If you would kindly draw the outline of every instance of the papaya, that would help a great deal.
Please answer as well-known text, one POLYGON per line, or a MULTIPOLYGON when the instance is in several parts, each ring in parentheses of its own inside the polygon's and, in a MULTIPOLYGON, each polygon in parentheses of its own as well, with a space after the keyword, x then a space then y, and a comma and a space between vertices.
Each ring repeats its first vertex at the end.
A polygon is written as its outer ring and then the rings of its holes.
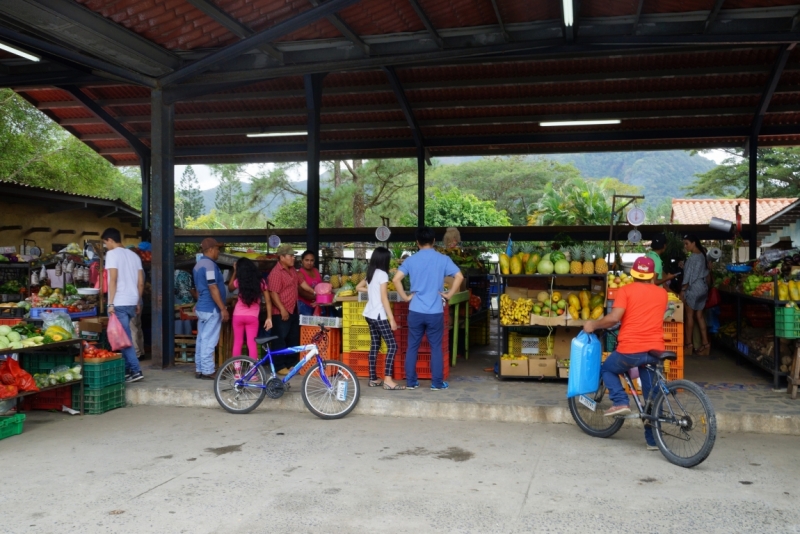
POLYGON ((779 300, 784 301, 789 301, 789 287, 784 281, 778 281, 778 296, 779 300))
POLYGON ((568 302, 570 307, 575 307, 573 308, 579 309, 582 307, 580 303, 580 301, 577 295, 570 293, 568 296, 568 302))
POLYGON ((595 294, 590 297, 589 304, 589 308, 593 310, 598 306, 602 306, 604 302, 604 297, 599 294, 595 294))
POLYGON ((582 308, 587 309, 589 308, 590 299, 590 295, 589 291, 585 290, 581 290, 583 291, 580 291, 578 297, 582 308))
POLYGON ((598 305, 591 310, 590 317, 592 319, 598 319, 602 317, 603 315, 603 307, 602 305, 598 305))
POLYGON ((522 273, 522 264, 521 260, 519 256, 513 256, 510 261, 510 270, 512 275, 517 275, 522 273))
POLYGON ((588 307, 583 307, 581 310, 581 319, 584 320, 589 320, 590 318, 590 311, 588 307))
POLYGON ((800 288, 796 282, 793 280, 789 282, 789 293, 791 300, 796 301, 800 301, 800 288))
POLYGON ((573 306, 570 306, 568 311, 571 319, 576 320, 580 318, 580 312, 577 307, 573 306))
POLYGON ((499 261, 502 274, 506 275, 510 274, 510 260, 509 256, 502 252, 499 257, 499 261))
POLYGON ((525 274, 535 274, 538 262, 537 259, 537 255, 533 254, 529 256, 529 257, 525 264, 525 274))
POLYGON ((62 327, 53 325, 47 328, 48 329, 44 332, 44 336, 49 336, 55 341, 68 340, 72 338, 72 335, 62 327))

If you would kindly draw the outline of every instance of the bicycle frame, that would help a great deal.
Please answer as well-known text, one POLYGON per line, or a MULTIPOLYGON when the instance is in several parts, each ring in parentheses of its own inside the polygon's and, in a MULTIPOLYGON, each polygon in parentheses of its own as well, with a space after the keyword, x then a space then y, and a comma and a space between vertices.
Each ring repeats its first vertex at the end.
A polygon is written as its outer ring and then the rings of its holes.
MULTIPOLYGON (((662 366, 645 365, 647 369, 655 372, 655 380, 651 380, 651 387, 649 395, 644 404, 640 398, 628 373, 622 375, 630 390, 639 413, 621 417, 625 419, 640 419, 653 422, 660 419, 657 416, 647 413, 646 406, 651 406, 655 400, 658 389, 665 395, 666 405, 669 409, 672 420, 661 418, 660 422, 673 422, 678 420, 670 403, 669 396, 669 390, 666 385, 666 380, 661 372, 662 366)), ((685 411, 678 400, 674 399, 681 411, 685 411)))
MULTIPOLYGON (((253 368, 236 382, 240 385, 252 388, 266 389, 266 384, 251 384, 249 380, 258 373, 258 368, 264 366, 268 360, 269 364, 271 378, 276 378, 276 374, 272 357, 277 356, 302 353, 303 352, 308 352, 288 373, 281 381, 285 384, 299 372, 302 367, 315 357, 321 369, 324 368, 323 360, 316 345, 309 345, 289 347, 273 352, 267 346, 265 356, 255 364, 253 368)), ((325 373, 320 373, 322 380, 326 387, 331 388, 332 386, 325 373)))

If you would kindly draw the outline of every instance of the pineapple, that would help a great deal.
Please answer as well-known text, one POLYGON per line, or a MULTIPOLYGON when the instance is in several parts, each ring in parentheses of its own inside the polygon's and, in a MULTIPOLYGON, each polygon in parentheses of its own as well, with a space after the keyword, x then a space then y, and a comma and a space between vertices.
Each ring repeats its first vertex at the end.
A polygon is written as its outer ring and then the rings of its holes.
POLYGON ((588 246, 583 248, 583 255, 582 274, 594 274, 594 266, 593 257, 594 247, 588 246))
POLYGON ((351 277, 351 281, 356 285, 362 280, 366 278, 366 275, 364 267, 364 262, 358 260, 354 260, 352 266, 353 273, 351 277))
POLYGON ((604 274, 608 273, 609 268, 605 258, 605 251, 602 246, 596 248, 595 271, 598 274, 604 274))
POLYGON ((341 273, 340 277, 341 281, 341 287, 351 280, 350 275, 350 267, 347 263, 343 263, 341 267, 341 273))
POLYGON ((583 274, 583 268, 581 260, 583 253, 583 248, 576 246, 572 247, 569 247, 570 259, 571 257, 570 266, 570 274, 583 274))
POLYGON ((338 262, 332 261, 329 265, 330 278, 330 282, 333 289, 337 289, 341 287, 341 282, 339 273, 340 271, 338 262))

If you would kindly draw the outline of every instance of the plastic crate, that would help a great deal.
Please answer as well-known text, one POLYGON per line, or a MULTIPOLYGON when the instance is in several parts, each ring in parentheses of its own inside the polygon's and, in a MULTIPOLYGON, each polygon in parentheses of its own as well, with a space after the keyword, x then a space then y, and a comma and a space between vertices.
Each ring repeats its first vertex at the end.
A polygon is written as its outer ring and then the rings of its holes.
POLYGON ((489 344, 489 332, 485 320, 477 323, 470 323, 469 342, 471 346, 480 346, 489 344))
POLYGON ((13 326, 18 324, 22 322, 24 318, 12 318, 10 319, 6 318, 4 319, 0 319, 0 326, 13 326))
POLYGON ((38 352, 22 353, 20 359, 20 364, 21 368, 31 374, 42 373, 48 373, 54 368, 64 365, 72 367, 74 364, 74 355, 64 352, 38 352))
POLYGON ((684 378, 684 370, 682 361, 679 360, 674 362, 669 361, 665 361, 664 364, 665 376, 668 381, 678 380, 684 378))
POLYGON ((766 328, 771 327, 774 319, 771 307, 764 305, 756 305, 750 304, 743 308, 745 317, 752 326, 756 328, 766 328))
POLYGON ((720 313, 719 320, 722 322, 728 322, 732 321, 736 319, 736 308, 734 304, 730 303, 720 303, 720 313))
MULTIPOLYGON (((342 362, 353 370, 359 378, 369 378, 369 352, 344 352, 342 355, 342 362)), ((385 370, 385 364, 386 352, 379 352, 376 359, 376 372, 378 377, 383 377, 385 370)), ((394 379, 398 377, 393 375, 394 379)))
POLYGON ((85 388, 91 390, 96 390, 124 382, 125 378, 125 359, 117 359, 99 363, 86 363, 82 370, 85 388))
POLYGON ((343 303, 342 319, 342 323, 345 328, 352 326, 365 326, 367 325, 365 317, 362 315, 366 306, 366 302, 356 302, 348 301, 343 303))
POLYGON ((775 309, 775 335, 780 338, 795 339, 800 338, 800 312, 793 307, 780 307, 775 309))
POLYGON ((73 407, 73 397, 71 393, 72 387, 65 386, 55 389, 49 390, 21 398, 20 407, 20 411, 41 410, 53 410, 62 411, 62 406, 73 407))
MULTIPOLYGON (((416 371, 419 379, 431 379, 432 375, 430 366, 431 360, 431 353, 419 353, 417 356, 416 371)), ((393 378, 397 380, 406 378, 405 365, 405 353, 398 353, 394 362, 393 370, 394 368, 393 378)), ((449 376, 449 355, 447 351, 443 351, 443 370, 444 380, 448 380, 449 376)))
MULTIPOLYGON (((323 359, 341 361, 341 351, 342 329, 332 329, 327 332, 327 342, 318 344, 318 348, 323 359)), ((320 331, 318 327, 314 326, 301 326, 300 343, 302 345, 312 344, 314 336, 320 331)), ((301 375, 305 375, 316 363, 316 357, 305 365, 299 372, 301 375)), ((305 356, 304 352, 301 357, 305 356)))
MULTIPOLYGON (((399 302, 400 300, 398 293, 395 291, 387 291, 388 300, 391 302, 399 302)), ((368 293, 358 292, 358 303, 366 303, 368 300, 368 293)))
MULTIPOLYGON (((363 326, 352 326, 343 328, 342 347, 343 352, 362 352, 370 350, 371 338, 369 327, 365 325, 363 326)), ((383 339, 381 343, 380 351, 385 353, 388 349, 383 339)))
POLYGON ((678 344, 683 345, 684 337, 684 327, 683 323, 671 322, 663 322, 663 337, 666 344, 678 344))
POLYGON ((551 354, 553 342, 552 338, 548 342, 548 338, 523 336, 515 333, 509 333, 509 339, 508 354, 518 355, 523 354, 530 355, 547 354, 551 354))
POLYGON ((619 330, 615 330, 613 331, 607 331, 605 338, 605 350, 610 353, 615 350, 618 343, 618 336, 619 330))
POLYGON ((26 418, 26 414, 16 414, 11 416, 0 416, 0 440, 16 435, 23 433, 23 425, 26 418))
MULTIPOLYGON (((126 406, 125 389, 125 382, 113 385, 99 390, 84 390, 84 409, 86 414, 101 414, 114 409, 126 406)), ((72 395, 72 404, 78 410, 80 403, 80 388, 73 388, 72 395)))
POLYGON ((343 324, 343 319, 338 317, 315 316, 303 315, 299 315, 301 326, 317 326, 321 325, 330 328, 336 328, 334 329, 342 328, 343 324))
POLYGON ((97 316, 97 308, 95 307, 90 310, 79 312, 68 313, 66 308, 31 308, 30 313, 30 319, 43 319, 43 314, 50 312, 62 312, 67 313, 73 319, 97 316))
MULTIPOLYGON (((404 354, 408 346, 408 328, 399 328, 394 332, 396 341, 398 345, 398 352, 402 351, 404 354)), ((417 352, 422 353, 431 353, 431 346, 427 339, 427 335, 424 334, 417 352)), ((442 349, 444 352, 448 352, 449 344, 449 331, 444 329, 442 340, 442 349)))

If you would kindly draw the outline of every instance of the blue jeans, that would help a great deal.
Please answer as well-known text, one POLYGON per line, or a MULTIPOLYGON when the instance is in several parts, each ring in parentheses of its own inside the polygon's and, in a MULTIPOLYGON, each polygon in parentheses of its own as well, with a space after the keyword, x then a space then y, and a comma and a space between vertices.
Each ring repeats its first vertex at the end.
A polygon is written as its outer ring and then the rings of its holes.
MULTIPOLYGON (((115 306, 114 311, 128 336, 131 341, 133 340, 130 327, 131 320, 136 316, 136 306, 115 306)), ((135 349, 132 344, 131 346, 121 350, 122 354, 125 361, 126 373, 136 373, 141 372, 141 368, 136 353, 135 349)))
POLYGON ((197 311, 198 321, 198 333, 196 341, 196 351, 195 356, 196 372, 208 375, 215 373, 214 352, 219 340, 221 325, 221 315, 218 311, 210 312, 197 311))
POLYGON ((419 384, 416 369, 418 350, 425 333, 431 348, 431 363, 432 387, 441 387, 443 383, 444 369, 442 347, 442 343, 444 331, 444 313, 426 314, 409 311, 408 316, 408 344, 405 365, 407 384, 411 386, 419 384))
MULTIPOLYGON (((630 400, 622 385, 619 375, 627 373, 630 368, 638 367, 641 381, 644 402, 648 399, 652 386, 652 372, 646 369, 645 365, 655 365, 660 361, 656 358, 651 356, 646 352, 631 354, 623 354, 614 350, 601 366, 601 374, 603 381, 609 392, 609 396, 614 406, 623 405, 628 406, 630 400)), ((652 428, 649 424, 645 424, 645 437, 648 445, 656 445, 653 437, 652 428)))

